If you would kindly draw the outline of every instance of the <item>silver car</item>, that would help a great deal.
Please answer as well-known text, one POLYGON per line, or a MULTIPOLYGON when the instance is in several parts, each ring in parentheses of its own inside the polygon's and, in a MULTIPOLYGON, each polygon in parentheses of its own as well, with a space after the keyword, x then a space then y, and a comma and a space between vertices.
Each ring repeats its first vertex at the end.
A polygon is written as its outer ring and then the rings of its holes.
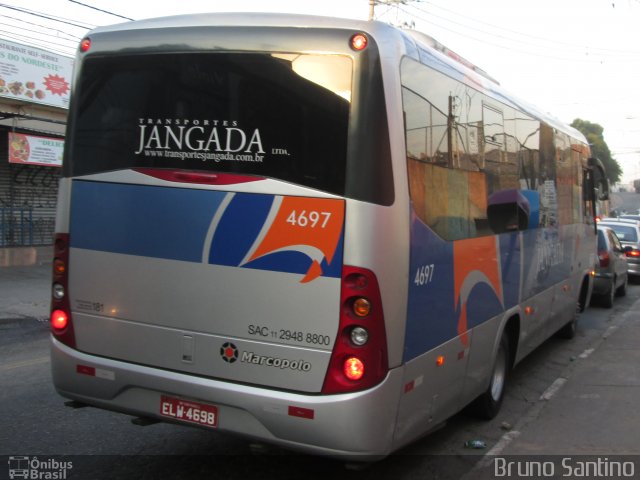
POLYGON ((640 222, 629 219, 610 220, 608 219, 599 223, 600 226, 606 226, 614 230, 623 247, 632 247, 626 250, 626 255, 628 263, 628 273, 635 281, 640 280, 640 222))
POLYGON ((629 220, 640 221, 640 215, 624 214, 625 215, 620 215, 618 218, 618 220, 629 220))
POLYGON ((606 308, 612 308, 615 296, 625 296, 628 282, 628 274, 627 259, 625 253, 625 248, 629 250, 629 247, 623 247, 615 232, 612 228, 600 224, 597 229, 598 231, 598 256, 599 262, 597 266, 594 281, 593 295, 599 299, 606 308))

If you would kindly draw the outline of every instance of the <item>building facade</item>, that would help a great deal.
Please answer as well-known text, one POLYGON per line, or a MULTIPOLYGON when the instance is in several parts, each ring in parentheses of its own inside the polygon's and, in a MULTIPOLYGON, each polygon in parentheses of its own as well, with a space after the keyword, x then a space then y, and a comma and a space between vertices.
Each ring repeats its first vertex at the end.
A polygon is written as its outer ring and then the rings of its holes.
POLYGON ((73 63, 73 59, 39 49, 0 39, 0 267, 49 261, 54 232, 57 192, 61 169, 73 63))

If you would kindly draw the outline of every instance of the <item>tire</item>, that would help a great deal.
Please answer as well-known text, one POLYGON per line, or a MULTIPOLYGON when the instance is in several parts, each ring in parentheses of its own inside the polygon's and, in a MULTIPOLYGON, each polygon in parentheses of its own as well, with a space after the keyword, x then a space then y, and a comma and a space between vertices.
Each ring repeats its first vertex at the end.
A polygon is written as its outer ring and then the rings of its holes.
POLYGON ((557 332, 557 336, 563 339, 569 340, 575 337, 577 330, 577 325, 581 311, 582 311, 579 301, 576 306, 576 310, 571 320, 567 323, 557 332))
POLYGON ((616 291, 615 288, 615 279, 612 279, 610 287, 607 294, 603 295, 602 300, 602 305, 606 308, 612 308, 613 306, 616 291))
POLYGON ((626 295, 629 278, 628 274, 625 276, 623 284, 619 286, 616 290, 616 296, 621 297, 627 296, 626 295))
POLYGON ((487 390, 476 399, 471 405, 472 411, 475 416, 488 420, 494 418, 498 413, 503 402, 506 386, 510 371, 511 366, 510 355, 510 343, 507 334, 502 335, 491 374, 491 380, 487 390))
POLYGON ((578 300, 577 305, 578 313, 583 313, 590 304, 591 302, 592 295, 589 290, 589 279, 583 280, 578 300))

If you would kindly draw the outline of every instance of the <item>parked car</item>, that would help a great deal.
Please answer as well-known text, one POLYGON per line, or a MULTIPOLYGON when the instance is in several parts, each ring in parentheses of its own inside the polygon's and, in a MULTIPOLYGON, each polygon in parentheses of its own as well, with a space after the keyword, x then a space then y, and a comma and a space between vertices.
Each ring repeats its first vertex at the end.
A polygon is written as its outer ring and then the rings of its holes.
POLYGON ((640 222, 631 220, 607 220, 600 221, 599 226, 606 226, 614 230, 623 247, 631 247, 631 249, 627 249, 626 253, 628 264, 628 274, 635 280, 640 279, 640 222))
POLYGON ((594 280, 593 295, 600 300, 605 307, 612 308, 615 296, 625 296, 628 282, 628 271, 627 258, 625 254, 625 250, 613 229, 607 226, 600 224, 597 229, 598 237, 597 245, 599 262, 596 267, 594 280))
POLYGON ((624 214, 618 217, 619 220, 631 220, 640 221, 640 215, 624 214))

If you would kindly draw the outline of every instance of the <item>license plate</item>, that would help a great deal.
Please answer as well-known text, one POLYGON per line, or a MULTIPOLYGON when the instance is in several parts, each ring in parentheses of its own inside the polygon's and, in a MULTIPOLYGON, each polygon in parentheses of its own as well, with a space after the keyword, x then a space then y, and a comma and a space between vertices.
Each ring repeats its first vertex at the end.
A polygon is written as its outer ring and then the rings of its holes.
POLYGON ((162 395, 160 401, 160 415, 171 418, 204 426, 215 428, 218 426, 218 410, 217 406, 175 398, 168 396, 162 395))

